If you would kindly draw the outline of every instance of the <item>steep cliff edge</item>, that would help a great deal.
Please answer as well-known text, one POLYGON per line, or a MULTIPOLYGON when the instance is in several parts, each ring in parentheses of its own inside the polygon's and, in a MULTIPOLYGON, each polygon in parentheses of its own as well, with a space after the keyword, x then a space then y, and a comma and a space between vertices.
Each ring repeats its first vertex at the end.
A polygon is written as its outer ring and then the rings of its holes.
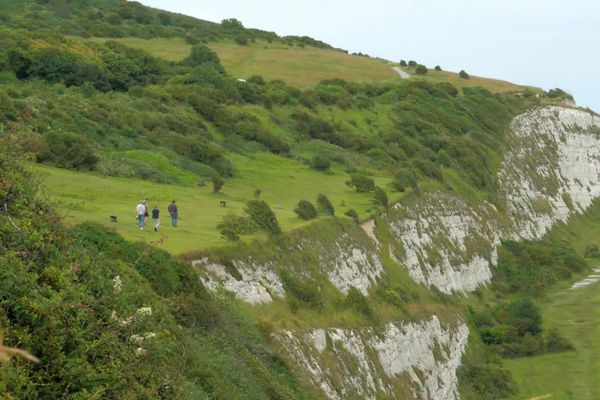
MULTIPOLYGON (((367 231, 342 224, 326 234, 315 230, 287 244, 287 255, 275 259, 251 253, 227 265, 207 258, 195 262, 206 285, 214 292, 224 288, 240 300, 253 304, 265 304, 287 296, 285 277, 290 275, 313 282, 325 281, 344 295, 353 286, 364 295, 372 293, 384 281, 393 281, 394 269, 405 269, 414 282, 447 294, 466 294, 490 282, 498 259, 497 250, 502 240, 539 239, 558 221, 566 221, 571 214, 584 212, 600 194, 600 118, 587 112, 570 108, 552 106, 529 111, 513 119, 508 140, 510 147, 497 174, 498 202, 473 203, 452 193, 426 193, 396 205, 385 214, 374 219, 367 231), (376 236, 383 231, 388 240, 376 236)), ((456 372, 466 345, 469 331, 461 316, 456 314, 449 323, 440 323, 436 315, 420 315, 420 321, 389 321, 379 328, 362 328, 316 327, 312 330, 290 329, 273 334, 282 351, 298 363, 304 373, 329 398, 401 398, 408 395, 417 398, 455 399, 459 397, 456 372)))

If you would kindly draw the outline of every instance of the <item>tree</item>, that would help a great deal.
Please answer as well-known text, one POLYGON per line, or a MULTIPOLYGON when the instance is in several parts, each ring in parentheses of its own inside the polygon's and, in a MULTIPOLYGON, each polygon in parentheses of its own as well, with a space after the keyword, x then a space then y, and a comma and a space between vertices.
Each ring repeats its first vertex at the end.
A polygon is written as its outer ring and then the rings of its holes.
POLYGON ((419 64, 416 68, 416 74, 421 75, 426 75, 428 71, 426 66, 419 64))
POLYGON ((213 192, 214 194, 219 193, 224 184, 224 182, 221 178, 220 176, 216 175, 212 177, 212 182, 213 192))
POLYGON ((183 60, 183 64, 190 67, 199 67, 209 65, 213 67, 217 71, 221 74, 225 74, 225 71, 221 64, 219 59, 217 55, 214 51, 207 47, 203 45, 197 45, 192 47, 191 52, 189 56, 183 60))
POLYGON ((317 217, 317 212, 314 206, 308 201, 304 200, 300 200, 297 206, 294 210, 298 217, 304 220, 309 220, 313 219, 317 217))
POLYGON ((399 64, 401 67, 405 67, 407 66, 407 62, 405 60, 401 60, 399 64))
POLYGON ((316 154, 313 158, 311 162, 311 167, 316 170, 321 171, 326 171, 330 169, 331 164, 331 160, 328 155, 320 154, 316 154))
POLYGON ((470 77, 468 73, 466 71, 462 70, 459 73, 459 77, 462 79, 469 79, 470 77))
POLYGON ((272 235, 276 235, 281 233, 281 229, 274 213, 265 201, 259 200, 251 200, 246 203, 244 210, 256 225, 262 230, 272 235))
POLYGON ((411 67, 415 67, 417 66, 417 62, 413 60, 411 60, 408 62, 408 66, 411 67))
POLYGON ((374 192, 374 199, 377 204, 383 206, 386 210, 388 207, 388 197, 386 193, 383 189, 379 187, 375 187, 374 192))
POLYGON ((415 191, 418 191, 418 187, 417 180, 416 176, 412 170, 406 168, 402 168, 397 171, 392 182, 392 185, 394 189, 400 192, 404 192, 407 188, 411 188, 415 191))
POLYGON ((437 71, 442 71, 442 68, 438 65, 433 68, 437 71))
POLYGON ((71 133, 65 133, 58 131, 52 131, 44 137, 44 144, 43 148, 38 155, 38 161, 42 162, 49 161, 60 167, 64 168, 77 169, 86 168, 92 170, 100 159, 94 153, 92 148, 81 136, 71 133))
POLYGON ((333 205, 327 197, 323 194, 319 194, 317 198, 317 204, 319 211, 327 215, 333 216, 335 213, 334 207, 333 205))
POLYGON ((350 209, 343 214, 349 217, 357 224, 360 222, 359 217, 357 213, 354 209, 350 209))
POLYGON ((363 193, 370 192, 374 190, 375 185, 373 180, 361 174, 356 173, 350 175, 350 180, 346 181, 346 185, 347 185, 353 188, 358 192, 363 193))

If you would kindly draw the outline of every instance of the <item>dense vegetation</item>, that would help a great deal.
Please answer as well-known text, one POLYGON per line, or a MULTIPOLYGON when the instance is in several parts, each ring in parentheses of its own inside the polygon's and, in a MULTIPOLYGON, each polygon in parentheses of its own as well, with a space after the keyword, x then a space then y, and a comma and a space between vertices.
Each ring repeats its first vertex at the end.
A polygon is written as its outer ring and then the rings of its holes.
POLYGON ((0 205, 0 277, 3 283, 0 289, 0 326, 5 344, 26 349, 41 359, 38 365, 15 359, 0 382, 0 388, 7 399, 86 399, 96 397, 122 399, 182 399, 303 398, 303 390, 288 369, 284 361, 272 352, 252 324, 245 320, 229 300, 213 298, 203 287, 189 264, 175 260, 168 254, 143 244, 126 242, 118 235, 100 226, 89 224, 69 228, 65 227, 38 189, 38 185, 14 157, 15 149, 5 135, 0 145, 0 205))

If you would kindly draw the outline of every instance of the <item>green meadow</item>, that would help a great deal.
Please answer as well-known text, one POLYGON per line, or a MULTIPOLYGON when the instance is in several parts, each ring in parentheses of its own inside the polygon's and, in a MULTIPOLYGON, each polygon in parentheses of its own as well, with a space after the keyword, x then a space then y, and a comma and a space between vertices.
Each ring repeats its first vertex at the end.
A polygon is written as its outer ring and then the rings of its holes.
MULTIPOLYGON (((131 178, 106 177, 93 173, 77 172, 46 166, 32 165, 32 169, 40 174, 47 192, 67 220, 74 223, 88 221, 98 222, 110 227, 128 239, 145 241, 176 254, 228 244, 216 228, 222 217, 229 213, 242 214, 245 202, 253 198, 257 189, 261 190, 260 198, 268 202, 285 231, 306 224, 295 215, 294 209, 300 199, 314 202, 317 196, 322 193, 328 196, 339 215, 352 208, 364 219, 375 211, 372 194, 357 193, 345 184, 348 175, 336 167, 329 173, 318 173, 302 163, 266 153, 257 153, 250 157, 231 154, 236 170, 235 178, 227 179, 220 193, 213 195, 211 182, 206 180, 206 186, 162 184, 131 178), (135 218, 135 207, 141 199, 148 199, 150 208, 157 205, 161 211, 161 227, 157 235, 149 225, 143 232, 137 229, 135 218), (180 212, 180 222, 177 230, 171 227, 166 207, 175 198, 180 212), (110 222, 110 215, 119 217, 116 224, 110 222), (226 208, 219 207, 221 201, 226 201, 226 208)), ((374 176, 375 183, 385 188, 391 179, 383 176, 374 176)), ((188 180, 194 176, 184 175, 188 180)))

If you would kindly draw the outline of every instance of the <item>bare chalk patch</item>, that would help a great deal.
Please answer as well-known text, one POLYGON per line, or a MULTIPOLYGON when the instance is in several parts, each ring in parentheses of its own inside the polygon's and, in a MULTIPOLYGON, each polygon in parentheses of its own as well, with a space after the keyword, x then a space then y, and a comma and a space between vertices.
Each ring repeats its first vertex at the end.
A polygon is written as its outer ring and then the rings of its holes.
POLYGON ((595 270, 594 268, 594 274, 592 274, 587 277, 581 281, 574 283, 570 288, 570 290, 575 290, 596 283, 600 280, 600 268, 596 268, 595 270))

